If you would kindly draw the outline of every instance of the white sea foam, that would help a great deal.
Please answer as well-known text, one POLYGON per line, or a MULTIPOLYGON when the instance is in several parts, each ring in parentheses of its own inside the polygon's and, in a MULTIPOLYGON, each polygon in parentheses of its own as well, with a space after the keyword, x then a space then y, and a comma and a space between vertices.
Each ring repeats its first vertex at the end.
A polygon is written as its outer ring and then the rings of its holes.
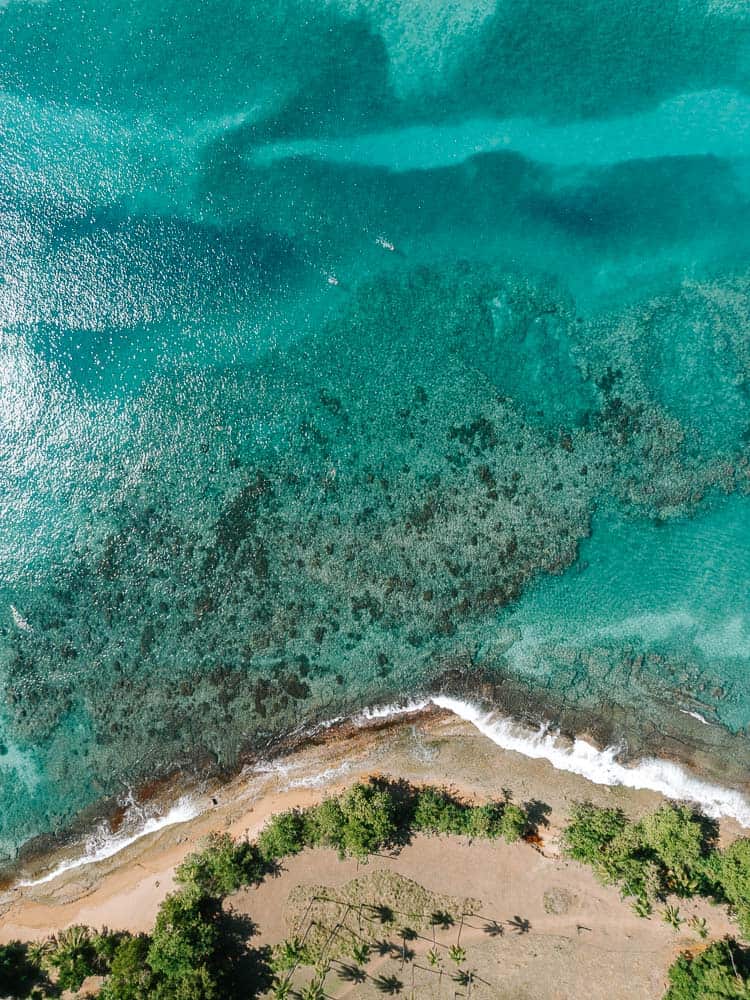
POLYGON ((21 880, 18 884, 25 887, 31 887, 49 882, 68 871, 112 857, 141 838, 169 826, 184 822, 194 817, 199 811, 197 805, 188 797, 183 797, 163 815, 149 817, 130 834, 112 834, 107 824, 103 824, 90 838, 82 855, 65 861, 43 876, 30 880, 21 880))
POLYGON ((672 799, 689 801, 699 805, 708 816, 733 818, 745 827, 750 827, 750 803, 739 791, 704 781, 690 774, 686 769, 672 762, 653 758, 645 758, 633 765, 621 763, 622 747, 610 747, 600 750, 581 737, 569 742, 545 725, 535 731, 507 717, 485 711, 469 703, 445 696, 434 696, 431 701, 437 706, 446 709, 475 726, 480 732, 499 746, 536 759, 546 759, 557 769, 577 774, 597 784, 652 790, 672 799))
POLYGON ((307 774, 300 777, 292 777, 295 771, 303 770, 306 764, 302 762, 287 763, 283 761, 263 761, 252 767, 252 772, 267 775, 273 775, 281 779, 283 791, 299 788, 307 788, 322 787, 351 771, 352 765, 349 761, 345 761, 339 765, 311 774, 307 774))
POLYGON ((355 722, 367 722, 396 716, 421 711, 430 705, 432 699, 425 699, 418 701, 412 701, 401 704, 390 704, 382 706, 370 707, 366 708, 356 715, 353 720, 355 722))

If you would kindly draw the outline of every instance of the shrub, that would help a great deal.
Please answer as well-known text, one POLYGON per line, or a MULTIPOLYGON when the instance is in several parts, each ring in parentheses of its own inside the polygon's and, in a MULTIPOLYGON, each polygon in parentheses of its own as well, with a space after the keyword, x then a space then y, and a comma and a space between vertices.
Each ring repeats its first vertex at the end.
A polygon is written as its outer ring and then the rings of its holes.
POLYGON ((266 861, 276 861, 284 857, 298 853, 307 845, 307 826, 304 814, 298 810, 290 810, 272 818, 262 831, 258 838, 257 845, 261 858, 266 861))
POLYGON ((524 837, 529 828, 529 818, 525 811, 520 807, 512 803, 506 803, 502 810, 499 822, 499 833, 506 842, 512 843, 524 837))
POLYGON ((738 923, 743 936, 750 937, 750 839, 741 837, 724 850, 715 856, 713 868, 721 889, 735 911, 738 923))
POLYGON ((317 806, 310 809, 306 814, 306 838, 312 844, 318 844, 337 848, 342 851, 343 839, 344 815, 338 798, 326 798, 317 806))
POLYGON ((464 821, 464 827, 466 834, 472 837, 484 839, 494 839, 501 835, 502 829, 502 819, 504 812, 502 805, 495 803, 488 803, 480 806, 468 807, 465 812, 464 821))
POLYGON ((428 833, 445 834, 462 834, 467 832, 467 814, 470 810, 445 791, 428 787, 419 790, 413 817, 413 826, 415 830, 428 833))
POLYGON ((98 968, 100 972, 105 972, 109 971, 111 964, 119 946, 123 939, 130 936, 125 932, 111 932, 104 928, 100 931, 92 936, 92 943, 97 959, 98 968))
POLYGON ((362 858, 393 842, 397 833, 394 799, 386 788, 381 788, 374 781, 367 784, 357 783, 339 799, 343 822, 340 846, 345 853, 362 858))
POLYGON ((620 810, 595 807, 588 802, 574 806, 570 823, 564 833, 564 842, 569 855, 592 866, 597 876, 606 883, 618 883, 624 896, 634 896, 640 901, 643 912, 650 912, 650 902, 655 899, 664 899, 670 891, 686 897, 698 894, 714 895, 721 883, 721 867, 716 850, 717 829, 714 823, 688 807, 668 804, 632 824, 620 810))
POLYGON ((596 874, 604 883, 620 885, 622 896, 632 896, 646 903, 652 896, 661 898, 663 880, 661 870, 643 844, 640 828, 636 825, 629 823, 604 846, 598 859, 593 865, 596 874))
POLYGON ((713 944, 695 957, 687 953, 680 956, 669 970, 668 975, 670 986, 663 1000, 706 1000, 726 998, 730 1000, 746 1000, 750 995, 750 953, 739 946, 736 941, 728 938, 713 944))
POLYGON ((234 892, 242 886, 261 881, 263 877, 265 866, 257 847, 245 841, 236 842, 226 833, 213 833, 209 837, 203 850, 189 855, 176 870, 175 877, 178 883, 185 886, 195 886, 208 895, 223 896, 234 892))
POLYGON ((705 881, 706 857, 714 845, 710 829, 706 820, 687 807, 668 804, 642 819, 638 825, 644 846, 651 850, 663 867, 666 887, 682 895, 693 895, 705 881))
POLYGON ((595 807, 589 802, 573 806, 571 822, 563 833, 564 847, 570 856, 591 866, 602 883, 619 885, 623 896, 632 896, 641 901, 644 911, 651 909, 646 906, 651 896, 661 896, 663 879, 660 867, 654 862, 653 853, 644 843, 641 828, 636 824, 632 824, 619 809, 595 807))
POLYGON ((577 803, 572 807, 571 820, 564 832, 563 839, 567 853, 576 860, 596 866, 601 862, 604 852, 614 839, 628 827, 629 822, 622 811, 618 809, 596 807, 590 803, 577 803))

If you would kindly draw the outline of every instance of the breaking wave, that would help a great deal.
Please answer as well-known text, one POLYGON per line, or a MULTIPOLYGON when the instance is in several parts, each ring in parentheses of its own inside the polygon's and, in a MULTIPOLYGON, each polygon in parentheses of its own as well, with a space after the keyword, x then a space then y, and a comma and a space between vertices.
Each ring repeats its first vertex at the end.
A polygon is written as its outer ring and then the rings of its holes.
POLYGON ((433 704, 449 711, 468 722, 501 748, 514 751, 530 758, 548 760, 556 769, 577 774, 596 784, 627 787, 655 791, 671 799, 688 801, 699 805, 706 814, 714 818, 725 817, 734 819, 744 827, 750 827, 750 803, 739 791, 704 781, 691 774, 679 764, 656 758, 645 758, 632 765, 621 762, 622 747, 610 746, 600 750, 580 737, 569 742, 545 724, 535 731, 506 716, 483 710, 467 702, 445 696, 436 696, 431 699, 433 704))
POLYGON ((198 814, 199 808, 191 798, 183 796, 163 815, 150 817, 128 833, 113 834, 107 822, 101 824, 87 842, 84 853, 77 857, 66 860, 41 877, 29 880, 20 880, 18 886, 31 887, 49 882, 67 871, 105 860, 117 854, 141 838, 170 826, 188 821, 198 814))

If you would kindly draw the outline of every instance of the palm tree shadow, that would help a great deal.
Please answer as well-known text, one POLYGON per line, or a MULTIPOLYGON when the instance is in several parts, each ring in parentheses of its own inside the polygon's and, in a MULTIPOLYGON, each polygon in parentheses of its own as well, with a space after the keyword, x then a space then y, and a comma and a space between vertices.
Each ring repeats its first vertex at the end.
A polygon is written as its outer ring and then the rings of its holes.
POLYGON ((403 989, 403 983, 395 976, 388 976, 382 974, 373 980, 374 985, 377 991, 388 995, 396 995, 401 993, 403 989))
POLYGON ((386 905, 377 905, 375 906, 369 906, 366 908, 370 909, 376 919, 383 925, 392 924, 395 920, 395 914, 392 908, 386 905))
POLYGON ((342 981, 357 984, 361 984, 365 982, 367 978, 367 974, 360 966, 353 964, 344 964, 340 964, 336 974, 342 981))
POLYGON ((380 957, 393 956, 398 950, 398 946, 394 943, 384 939, 374 943, 374 949, 380 957))
POLYGON ((520 934, 527 934, 531 929, 531 924, 528 919, 515 915, 512 919, 508 921, 509 926, 510 926, 520 934))
POLYGON ((503 936, 504 932, 503 926, 497 920, 487 921, 483 927, 483 932, 491 937, 498 937, 503 936))
POLYGON ((455 925, 455 921, 451 914, 445 911, 436 911, 431 914, 430 921, 431 926, 438 927, 443 930, 448 930, 455 925))

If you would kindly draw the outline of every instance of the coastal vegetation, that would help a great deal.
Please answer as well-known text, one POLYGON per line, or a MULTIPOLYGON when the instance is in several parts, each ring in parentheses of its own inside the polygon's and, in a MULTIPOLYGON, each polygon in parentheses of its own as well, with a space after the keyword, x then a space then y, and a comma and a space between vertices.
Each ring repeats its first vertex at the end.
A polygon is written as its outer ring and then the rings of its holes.
MULTIPOLYGON (((667 804, 637 822, 630 821, 620 809, 598 808, 585 802, 574 807, 563 837, 567 852, 572 858, 590 865, 602 883, 619 885, 623 897, 631 897, 642 916, 650 913, 655 902, 664 900, 671 894, 682 897, 699 895, 721 898, 727 893, 723 888, 722 871, 725 865, 724 856, 717 851, 718 829, 712 821, 685 806, 667 804)), ((727 874, 733 875, 731 892, 736 895, 740 907, 742 887, 738 886, 738 873, 731 868, 731 862, 727 862, 727 874)), ((750 861, 750 855, 739 852, 739 868, 744 861, 750 861)))
MULTIPOLYGON (((534 810, 506 800, 475 805, 445 790, 374 778, 307 809, 293 809, 272 817, 254 842, 234 839, 224 832, 211 835, 200 850, 188 856, 176 870, 177 889, 164 899, 150 935, 71 927, 43 943, 13 943, 0 947, 0 996, 18 998, 45 998, 80 989, 91 975, 103 977, 89 988, 102 1000, 229 1000, 268 994, 279 997, 325 995, 326 976, 335 973, 343 982, 365 982, 372 956, 389 954, 413 969, 415 953, 410 942, 425 941, 425 970, 470 988, 478 979, 460 935, 465 921, 478 912, 476 900, 441 897, 396 874, 384 870, 361 876, 334 893, 311 886, 289 901, 299 914, 299 932, 272 948, 249 947, 256 926, 224 904, 225 898, 278 872, 285 858, 322 845, 364 863, 372 855, 397 851, 417 834, 511 841, 535 836, 534 810), (456 935, 450 944, 436 940, 437 929, 456 935)), ((711 931, 704 918, 684 918, 678 902, 698 895, 727 906, 737 922, 738 937, 750 938, 750 839, 740 839, 721 849, 716 824, 688 806, 668 804, 634 822, 618 809, 574 804, 561 838, 566 856, 590 866, 600 882, 616 886, 641 917, 657 916, 678 930, 686 923, 701 944, 672 964, 665 1000, 698 1000, 705 997, 750 998, 750 948, 733 937, 704 944, 711 931)), ((381 975, 380 992, 397 994, 405 987, 400 978, 381 975)), ((516 916, 512 929, 528 934, 528 922, 516 916)), ((485 933, 503 933, 499 925, 485 933)))
POLYGON ((734 939, 728 938, 712 944, 705 950, 694 955, 688 953, 681 955, 671 967, 668 974, 670 985, 663 1000, 712 1000, 722 998, 729 1000, 746 1000, 750 995, 750 949, 739 945, 734 939))

